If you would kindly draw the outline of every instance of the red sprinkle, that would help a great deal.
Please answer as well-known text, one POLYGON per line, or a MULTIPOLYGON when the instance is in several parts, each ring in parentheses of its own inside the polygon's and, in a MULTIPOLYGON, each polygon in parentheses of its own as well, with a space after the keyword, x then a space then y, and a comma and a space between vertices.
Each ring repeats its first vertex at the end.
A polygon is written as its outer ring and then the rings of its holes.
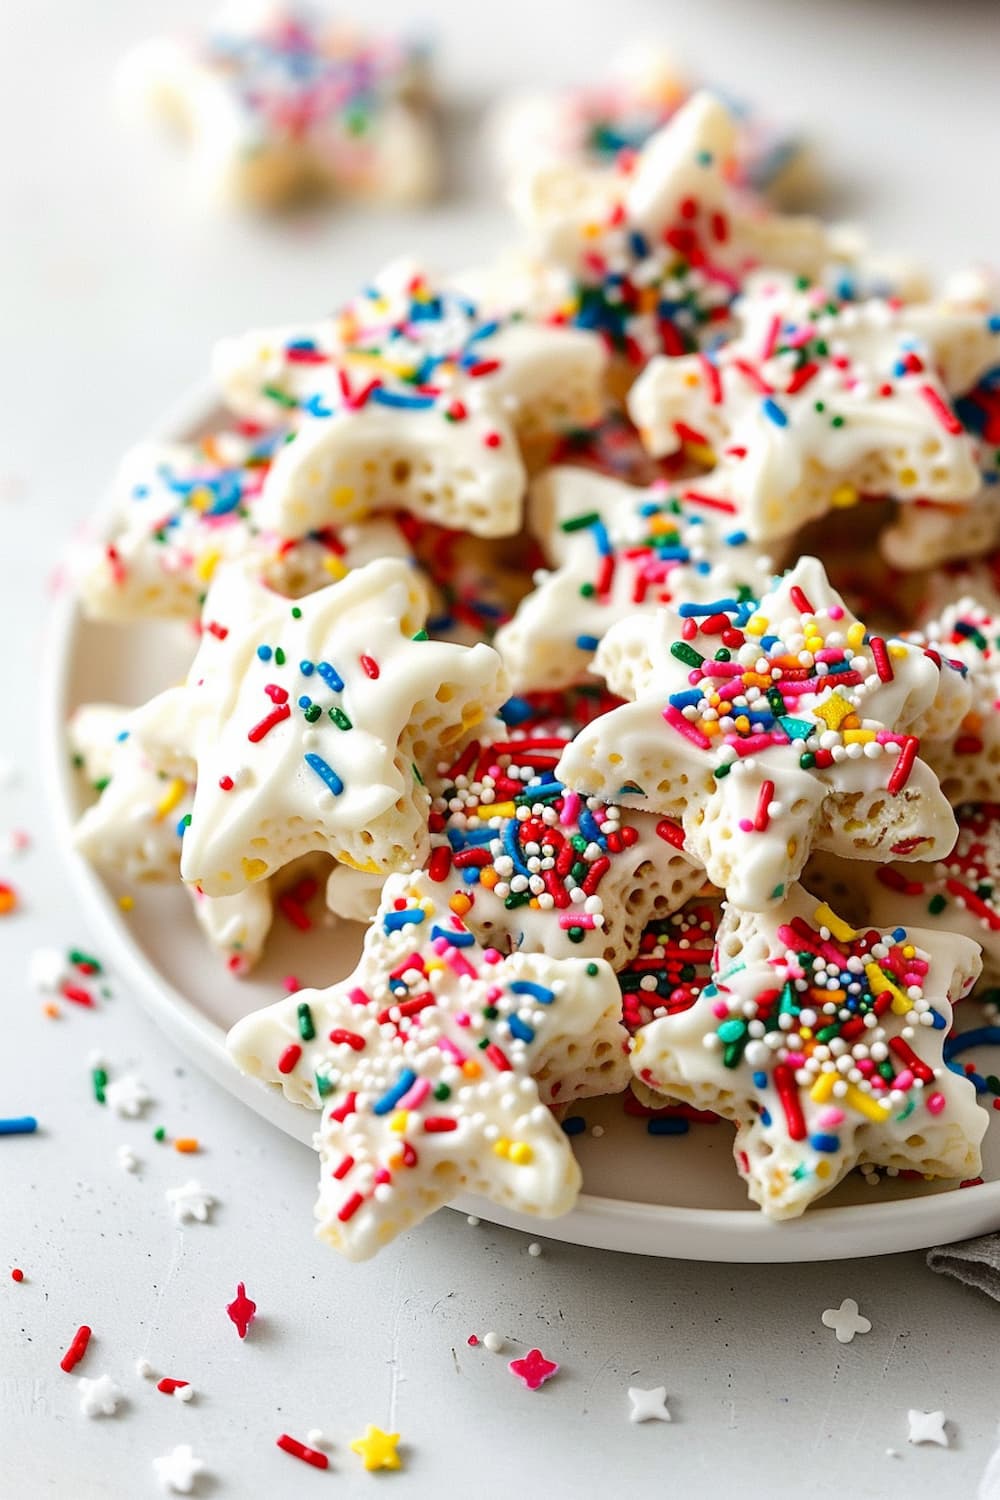
POLYGON ((172 1395, 175 1391, 189 1386, 189 1382, 168 1377, 163 1377, 158 1382, 156 1388, 159 1392, 172 1395))
POLYGON ((291 717, 291 710, 286 702, 275 707, 273 711, 255 725, 248 733, 248 740, 253 743, 259 742, 279 723, 291 717))
POLYGON ((316 1468, 326 1470, 329 1465, 329 1460, 326 1454, 308 1447, 287 1434, 282 1434, 276 1439, 277 1446, 287 1453, 316 1468))
POLYGON ((893 680, 894 674, 886 643, 882 637, 872 636, 869 643, 872 655, 880 681, 885 682, 893 680))
POLYGON ((955 414, 932 386, 924 385, 918 388, 921 395, 946 431, 952 435, 960 435, 963 431, 961 423, 955 414))
POLYGON ((11 1279, 19 1284, 24 1281, 25 1275, 22 1269, 18 1267, 14 1267, 11 1272, 11 1279))
POLYGON ((774 795, 775 788, 773 782, 768 780, 762 783, 759 794, 754 820, 754 829, 759 832, 765 831, 769 825, 769 808, 774 795))
POLYGON ((92 1333, 91 1327, 85 1325, 81 1325, 74 1336, 69 1347, 60 1362, 60 1368, 65 1372, 70 1373, 83 1357, 86 1352, 92 1333))
POLYGON ((795 607, 800 613, 813 615, 814 611, 813 606, 803 592, 797 585, 793 585, 789 591, 790 598, 795 607))
POLYGON ((905 737, 903 744, 887 783, 887 789, 891 795, 895 796, 905 787, 916 759, 920 744, 919 738, 911 735, 905 737))
POLYGON ((378 679, 380 675, 380 669, 377 662, 370 655, 362 654, 360 657, 360 663, 366 675, 373 680, 378 679))
POLYGON ((668 819, 664 819, 657 823, 655 830, 657 836, 677 849, 683 848, 685 841, 684 829, 678 824, 668 819))
POLYGON ((247 1297, 244 1283, 240 1282, 237 1286, 237 1294, 235 1299, 226 1306, 227 1315, 234 1325, 240 1338, 244 1340, 257 1311, 257 1304, 247 1297))
POLYGON ((277 1065, 279 1073, 286 1075, 294 1069, 303 1053, 300 1045, 296 1043, 291 1043, 283 1050, 278 1059, 277 1065))

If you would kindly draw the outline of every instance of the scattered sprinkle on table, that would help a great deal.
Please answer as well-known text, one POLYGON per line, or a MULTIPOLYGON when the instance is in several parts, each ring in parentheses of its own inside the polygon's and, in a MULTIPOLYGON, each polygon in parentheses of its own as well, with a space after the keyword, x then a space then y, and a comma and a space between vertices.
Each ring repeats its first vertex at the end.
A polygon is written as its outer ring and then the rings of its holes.
POLYGON ((257 1311, 257 1304, 246 1295, 245 1284, 241 1281, 237 1286, 236 1298, 226 1306, 227 1315, 234 1325, 241 1340, 245 1338, 257 1311))
POLYGON ((361 1457, 366 1470, 371 1471, 382 1469, 397 1470, 403 1466, 396 1450, 400 1439, 400 1433, 387 1433, 369 1423, 363 1437, 355 1440, 351 1443, 351 1450, 361 1457))
POLYGON ((95 1378, 81 1377, 78 1382, 81 1414, 91 1418, 114 1415, 123 1398, 122 1390, 107 1373, 95 1378))
POLYGON ((177 1446, 168 1453, 153 1460, 153 1464, 159 1483, 163 1489, 185 1494, 191 1494, 197 1477, 207 1474, 206 1465, 194 1453, 190 1444, 182 1444, 177 1446))
POLYGON ((121 1117, 130 1118, 140 1117, 152 1098, 142 1081, 133 1073, 125 1074, 119 1079, 109 1082, 105 1073, 103 1090, 105 1103, 121 1117))
POLYGON ((69 1374, 83 1358, 92 1335, 92 1329, 86 1325, 80 1325, 60 1363, 60 1369, 69 1374))
POLYGON ((206 1190, 195 1180, 191 1179, 185 1184, 177 1188, 167 1190, 166 1198, 173 1210, 176 1221, 180 1223, 190 1220, 204 1223, 208 1221, 210 1211, 216 1201, 211 1193, 206 1190))
POLYGON ((38 1122, 36 1117, 29 1115, 24 1116, 0 1118, 0 1135, 18 1135, 35 1133, 38 1127, 38 1122))
POLYGON ((287 1434, 282 1433, 276 1440, 276 1445, 285 1452, 318 1469, 326 1469, 330 1465, 327 1455, 314 1448, 310 1447, 287 1434))
POLYGON ((541 1256, 542 1252, 542 1248, 540 1244, 536 1242, 530 1242, 527 1248, 527 1254, 534 1258, 541 1256))
POLYGON ((533 1348, 524 1356, 510 1362, 508 1367, 513 1374, 520 1379, 529 1390, 534 1391, 557 1373, 560 1367, 558 1363, 548 1360, 539 1349, 533 1348))
POLYGON ((839 1343, 846 1344, 852 1342, 856 1334, 867 1334, 872 1328, 871 1320, 860 1314, 857 1301, 852 1298, 845 1298, 838 1308, 828 1308, 822 1314, 822 1322, 824 1326, 833 1330, 839 1343))
POLYGON ((25 1273, 20 1267, 14 1267, 11 1271, 11 1279, 18 1283, 22 1283, 25 1279, 25 1273))
POLYGON ((666 1403, 666 1388, 661 1386, 649 1389, 635 1388, 628 1388, 628 1397, 630 1402, 629 1421, 633 1423, 639 1423, 651 1420, 671 1422, 672 1418, 666 1403))
POLYGON ((907 1415, 909 1428, 908 1441, 913 1445, 929 1443, 944 1447, 950 1446, 945 1426, 946 1419, 943 1411, 926 1412, 909 1408, 907 1415))

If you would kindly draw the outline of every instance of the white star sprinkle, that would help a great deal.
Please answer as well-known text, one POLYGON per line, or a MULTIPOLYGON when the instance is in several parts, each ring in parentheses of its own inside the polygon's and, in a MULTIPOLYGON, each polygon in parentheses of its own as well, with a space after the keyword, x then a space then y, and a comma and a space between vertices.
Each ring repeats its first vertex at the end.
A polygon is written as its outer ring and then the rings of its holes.
POLYGON ((191 1494, 196 1479, 207 1472, 205 1463, 194 1455, 191 1444, 177 1445, 170 1453, 153 1459, 153 1466, 162 1489, 184 1494, 191 1494))
POLYGON ((911 1444, 930 1443, 949 1448, 949 1439, 945 1429, 946 1418, 943 1411, 925 1412, 909 1408, 907 1415, 909 1427, 908 1440, 911 1444))
POLYGON ((123 1144, 117 1148, 116 1158, 118 1166, 124 1171, 131 1173, 136 1172, 140 1165, 140 1160, 129 1145, 123 1144))
POLYGON ((209 1210, 214 1206, 216 1201, 211 1193, 207 1191, 194 1179, 190 1179, 187 1183, 179 1187, 167 1190, 166 1197, 173 1210, 176 1221, 182 1223, 188 1220, 195 1220, 201 1223, 208 1222, 209 1210))
POLYGON ((637 1423, 652 1420, 671 1422, 672 1418, 666 1403, 666 1388, 662 1386, 650 1389, 628 1388, 628 1397, 631 1404, 629 1415, 630 1422, 637 1423))
POLYGON ((107 1373, 95 1378, 81 1377, 78 1381, 81 1414, 91 1418, 114 1415, 119 1404, 123 1398, 122 1390, 107 1373))
POLYGON ((852 1342, 856 1334, 867 1334, 871 1329, 872 1325, 870 1320, 859 1313, 859 1307, 857 1301, 851 1298, 845 1298, 838 1308, 828 1308, 822 1314, 822 1323, 826 1327, 834 1330, 838 1342, 844 1344, 852 1342))
POLYGON ((105 1087, 105 1100, 107 1105, 122 1117, 138 1118, 152 1099, 145 1086, 136 1074, 126 1074, 119 1079, 109 1082, 105 1087))

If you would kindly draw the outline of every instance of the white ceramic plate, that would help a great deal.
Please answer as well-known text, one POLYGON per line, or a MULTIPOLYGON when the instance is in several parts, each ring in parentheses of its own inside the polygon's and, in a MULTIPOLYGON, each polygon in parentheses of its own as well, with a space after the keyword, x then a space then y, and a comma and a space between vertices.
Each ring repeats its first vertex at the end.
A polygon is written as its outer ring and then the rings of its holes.
MULTIPOLYGON (((69 593, 53 613, 43 692, 43 743, 51 801, 71 873, 112 968, 182 1050, 210 1076, 275 1126, 304 1142, 310 1141, 315 1117, 285 1101, 280 1094, 240 1075, 224 1050, 225 1031, 237 1017, 284 994, 282 978, 291 972, 307 984, 331 983, 348 972, 358 948, 358 928, 319 925, 303 937, 278 918, 263 962, 248 979, 235 979, 207 948, 181 888, 128 887, 136 906, 126 917, 116 901, 127 888, 98 876, 70 847, 70 828, 82 804, 63 730, 69 715, 81 703, 98 700, 137 704, 182 673, 194 650, 191 632, 181 625, 110 626, 84 620, 69 593)), ((792 1223, 774 1226, 749 1204, 731 1158, 731 1131, 725 1124, 695 1125, 686 1136, 652 1137, 643 1120, 625 1116, 619 1098, 581 1105, 588 1129, 574 1139, 586 1186, 573 1213, 553 1223, 518 1217, 479 1199, 460 1199, 454 1207, 486 1219, 572 1243, 669 1257, 739 1262, 788 1262, 852 1257, 911 1250, 1000 1228, 1000 1129, 987 1134, 983 1185, 968 1189, 898 1180, 872 1189, 855 1173, 818 1207, 792 1223)), ((197 431, 213 413, 212 397, 199 390, 155 434, 171 441, 197 431)))

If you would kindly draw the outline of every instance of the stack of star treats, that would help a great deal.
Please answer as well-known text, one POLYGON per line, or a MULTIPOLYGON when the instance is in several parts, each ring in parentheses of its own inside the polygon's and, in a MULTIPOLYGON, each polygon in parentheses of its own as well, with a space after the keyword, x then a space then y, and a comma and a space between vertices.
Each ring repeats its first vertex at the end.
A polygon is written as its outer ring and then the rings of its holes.
POLYGON ((219 414, 196 439, 129 455, 108 536, 81 566, 80 598, 90 615, 131 628, 152 616, 189 622, 192 660, 185 681, 139 708, 85 707, 69 726, 73 750, 97 798, 79 821, 78 844, 97 864, 134 882, 181 878, 209 941, 243 971, 266 945, 274 894, 323 884, 333 912, 368 924, 358 967, 242 1020, 229 1039, 235 1062, 317 1116, 319 1234, 353 1258, 364 1257, 463 1189, 527 1214, 558 1215, 573 1205, 581 1177, 558 1116, 575 1100, 629 1090, 630 1108, 706 1110, 735 1124, 734 1160, 752 1198, 773 1218, 796 1216, 856 1167, 969 1181, 977 1176, 987 1117, 970 1078, 948 1065, 954 1006, 1000 969, 997 623, 1000 322, 983 276, 961 275, 938 294, 913 267, 878 257, 815 219, 781 217, 746 185, 746 142, 725 106, 702 92, 636 150, 542 156, 515 184, 524 241, 490 267, 446 277, 400 261, 317 324, 247 333, 217 351, 219 414))

